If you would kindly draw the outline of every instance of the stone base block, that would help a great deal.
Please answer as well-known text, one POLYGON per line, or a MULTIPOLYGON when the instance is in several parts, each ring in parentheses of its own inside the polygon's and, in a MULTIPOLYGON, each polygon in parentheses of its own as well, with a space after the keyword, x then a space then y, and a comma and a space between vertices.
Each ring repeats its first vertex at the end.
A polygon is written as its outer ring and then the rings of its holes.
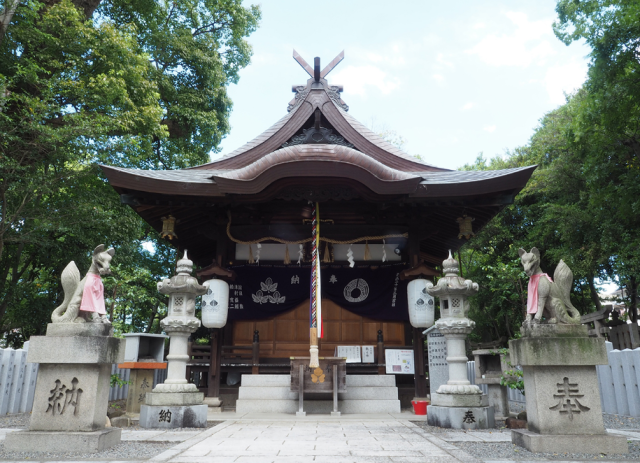
POLYGON ((125 340, 106 336, 31 336, 27 358, 27 362, 45 364, 106 364, 121 363, 124 359, 125 340))
MULTIPOLYGON (((39 368, 29 429, 33 431, 50 431, 59 433, 62 431, 88 433, 104 429, 107 414, 110 385, 111 364, 94 365, 88 364, 78 365, 64 364, 41 364, 39 368)), ((79 338, 57 338, 61 339, 81 339, 79 338)))
POLYGON ((207 405, 202 404, 200 405, 178 406, 174 405, 164 406, 157 406, 145 405, 141 406, 139 422, 139 426, 143 428, 160 428, 164 429, 188 427, 199 428, 205 428, 207 421, 207 405))
MULTIPOLYGON (((224 402, 217 397, 205 397, 203 401, 204 404, 211 408, 221 408, 224 402)), ((211 409, 210 412, 212 411, 211 409)))
POLYGON ((430 426, 436 426, 445 428, 474 430, 475 429, 489 429, 495 427, 494 410, 493 406, 475 407, 449 407, 430 405, 427 408, 427 421, 430 426))
POLYGON ((9 451, 22 452, 70 452, 89 453, 96 452, 107 449, 120 443, 121 439, 121 428, 109 428, 98 431, 88 432, 65 432, 43 431, 20 431, 8 433, 4 442, 4 448, 9 451))
POLYGON ((127 416, 118 416, 120 417, 115 417, 111 419, 111 426, 114 427, 121 428, 128 427, 132 425, 131 418, 127 416))
POLYGON ((478 394, 441 394, 434 392, 431 395, 431 404, 446 407, 484 407, 489 406, 488 398, 486 395, 478 394))
POLYGON ((146 405, 155 406, 176 406, 199 405, 203 404, 204 398, 204 393, 198 392, 179 393, 167 392, 151 392, 146 394, 146 405))
POLYGON ((629 453, 627 439, 623 436, 612 435, 607 433, 601 434, 577 435, 573 434, 569 435, 544 435, 523 429, 511 430, 512 439, 512 443, 527 449, 532 452, 545 453, 575 453, 598 454, 602 453, 607 454, 624 454, 629 453))
POLYGON ((83 337, 104 336, 113 336, 113 329, 111 324, 99 323, 49 323, 47 326, 46 336, 62 337, 67 336, 79 336, 83 337))

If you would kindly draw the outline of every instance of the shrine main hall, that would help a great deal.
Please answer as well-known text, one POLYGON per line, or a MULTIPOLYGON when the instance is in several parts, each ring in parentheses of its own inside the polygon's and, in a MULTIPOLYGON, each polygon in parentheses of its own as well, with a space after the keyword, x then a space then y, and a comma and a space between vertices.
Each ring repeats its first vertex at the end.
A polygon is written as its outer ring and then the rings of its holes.
MULTIPOLYGON (((503 208, 511 203, 530 177, 536 166, 492 171, 458 171, 441 168, 408 155, 353 118, 342 96, 343 87, 330 84, 326 77, 344 57, 342 53, 322 69, 318 57, 311 66, 294 51, 294 58, 310 76, 305 85, 293 86, 294 97, 286 107, 286 114, 262 134, 219 160, 188 169, 155 171, 101 166, 109 182, 125 203, 153 228, 169 237, 181 256, 186 249, 201 282, 215 277, 229 283, 228 317, 225 326, 203 331, 212 340, 209 346, 193 346, 189 380, 194 381, 208 397, 222 397, 227 404, 233 404, 245 378, 266 375, 281 375, 288 381, 292 359, 310 355, 310 300, 313 212, 318 207, 321 320, 317 343, 320 357, 335 357, 339 351, 359 356, 347 360, 346 376, 363 378, 360 384, 373 390, 377 384, 393 385, 384 398, 393 410, 408 406, 412 397, 427 397, 429 386, 423 327, 410 324, 406 286, 413 279, 432 279, 442 274, 440 266, 450 250, 454 252, 503 208), (407 371, 389 371, 388 352, 403 352, 410 366, 407 371)), ((288 404, 283 410, 298 406, 288 404)))

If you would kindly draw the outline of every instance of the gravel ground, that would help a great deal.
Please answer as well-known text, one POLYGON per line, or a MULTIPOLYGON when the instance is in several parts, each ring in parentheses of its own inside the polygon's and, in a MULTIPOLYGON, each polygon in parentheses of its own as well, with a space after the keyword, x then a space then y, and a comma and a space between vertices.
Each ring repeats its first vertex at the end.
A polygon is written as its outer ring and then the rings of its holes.
POLYGON ((603 413, 603 417, 605 428, 610 429, 621 429, 636 430, 640 429, 640 420, 634 417, 618 415, 606 414, 603 413))
POLYGON ((177 444, 176 442, 153 442, 127 441, 101 452, 84 454, 78 453, 30 452, 10 452, 5 450, 3 443, 0 443, 0 460, 57 460, 61 461, 88 460, 137 460, 150 458, 177 444))
POLYGON ((632 460, 636 461, 640 460, 640 442, 632 440, 629 444, 629 454, 609 454, 605 456, 604 454, 573 454, 561 453, 557 454, 551 453, 533 453, 523 448, 510 443, 485 443, 457 442, 452 444, 479 459, 497 459, 524 460, 528 461, 545 459, 552 460, 574 460, 578 461, 599 460, 632 460))
MULTIPOLYGON (((175 441, 167 442, 132 441, 124 441, 116 446, 100 452, 84 454, 80 453, 30 452, 10 452, 5 450, 2 441, 0 441, 0 460, 55 460, 66 461, 89 460, 134 460, 147 459, 157 455, 179 443, 175 441)), ((29 424, 30 414, 0 416, 0 428, 27 428, 29 424)), ((204 428, 176 428, 167 430, 173 432, 204 431, 204 428)), ((125 429, 133 431, 150 430, 137 426, 133 426, 125 429)), ((207 422, 207 429, 220 424, 222 421, 207 422)))

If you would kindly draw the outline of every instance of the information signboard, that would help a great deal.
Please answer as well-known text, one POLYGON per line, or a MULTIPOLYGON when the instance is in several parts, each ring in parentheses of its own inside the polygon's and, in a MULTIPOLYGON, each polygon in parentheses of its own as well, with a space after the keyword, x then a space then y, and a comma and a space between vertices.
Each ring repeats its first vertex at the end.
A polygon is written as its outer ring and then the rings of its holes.
POLYGON ((385 352, 386 374, 415 374, 414 355, 413 350, 391 349, 386 349, 385 352))

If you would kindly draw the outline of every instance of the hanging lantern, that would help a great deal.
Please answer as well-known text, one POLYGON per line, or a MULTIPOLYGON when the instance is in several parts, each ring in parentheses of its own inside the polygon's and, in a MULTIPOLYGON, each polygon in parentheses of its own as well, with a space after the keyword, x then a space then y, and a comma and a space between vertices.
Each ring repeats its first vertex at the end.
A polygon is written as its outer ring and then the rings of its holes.
POLYGON ((433 296, 428 294, 426 288, 429 281, 425 279, 416 279, 409 282, 407 287, 408 303, 408 307, 410 322, 413 327, 420 328, 430 328, 434 323, 434 310, 435 306, 433 296))
POLYGON ((472 222, 476 219, 469 217, 466 214, 456 220, 459 225, 460 231, 458 238, 460 239, 464 236, 468 240, 471 236, 475 236, 475 234, 472 230, 472 222))
POLYGON ((161 234, 161 238, 167 238, 167 237, 171 240, 175 238, 178 238, 175 232, 176 218, 171 215, 161 218, 163 225, 161 234))
POLYGON ((203 286, 207 287, 207 291, 202 297, 201 305, 202 311, 202 322, 205 327, 210 328, 220 328, 226 325, 228 313, 229 290, 229 286, 225 281, 218 279, 212 279, 203 283, 203 286))

